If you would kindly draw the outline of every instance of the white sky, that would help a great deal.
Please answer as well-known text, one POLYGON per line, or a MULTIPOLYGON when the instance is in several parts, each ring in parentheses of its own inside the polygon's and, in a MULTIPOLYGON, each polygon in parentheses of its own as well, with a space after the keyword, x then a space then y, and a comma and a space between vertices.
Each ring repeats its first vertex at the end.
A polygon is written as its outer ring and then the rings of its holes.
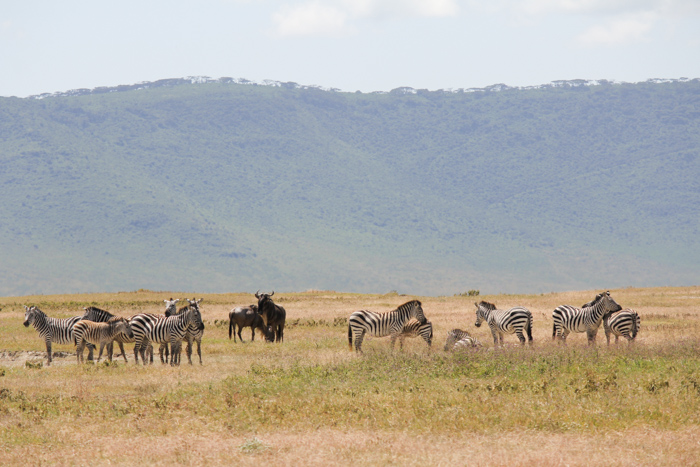
POLYGON ((512 86, 536 85, 562 79, 603 79, 634 82, 655 78, 700 78, 700 0, 194 0, 120 1, 83 0, 0 0, 0 96, 19 96, 192 76, 247 78, 254 81, 271 80, 338 88, 344 91, 386 91, 402 86, 435 89, 482 87, 500 82, 512 86))

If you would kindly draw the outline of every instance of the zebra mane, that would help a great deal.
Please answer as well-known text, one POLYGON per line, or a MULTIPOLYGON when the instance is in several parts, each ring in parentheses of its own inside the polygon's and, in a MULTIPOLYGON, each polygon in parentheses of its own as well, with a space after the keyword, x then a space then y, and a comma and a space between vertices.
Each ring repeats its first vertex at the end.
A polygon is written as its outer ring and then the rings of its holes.
POLYGON ((37 312, 40 316, 42 316, 46 318, 47 316, 44 312, 37 307, 35 306, 30 306, 32 307, 28 307, 28 311, 33 311, 37 312))
POLYGON ((121 316, 112 316, 107 322, 108 324, 120 322, 118 321, 127 321, 126 318, 125 318, 121 316))
POLYGON ((403 311, 408 309, 414 306, 422 306, 421 302, 418 300, 411 300, 401 305, 394 310, 392 311, 403 311))
POLYGON ((600 293, 602 294, 595 295, 597 296, 591 301, 584 304, 581 308, 587 308, 595 306, 603 297, 604 295, 604 293, 600 293))
POLYGON ((482 301, 477 304, 477 307, 481 307, 489 311, 493 311, 496 310, 496 306, 490 302, 482 301))
POLYGON ((99 307, 90 306, 83 309, 85 310, 84 317, 91 313, 101 313, 114 317, 115 315, 105 310, 98 308, 99 307))

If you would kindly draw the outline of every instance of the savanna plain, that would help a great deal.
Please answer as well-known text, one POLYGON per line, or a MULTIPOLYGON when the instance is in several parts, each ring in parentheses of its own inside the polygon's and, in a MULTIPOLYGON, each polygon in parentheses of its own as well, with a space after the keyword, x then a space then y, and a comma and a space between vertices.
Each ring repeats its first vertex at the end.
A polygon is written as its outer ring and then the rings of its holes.
POLYGON ((156 364, 134 366, 133 344, 126 344, 128 363, 116 355, 113 363, 77 364, 73 346, 54 344, 55 362, 47 367, 44 345, 35 329, 23 327, 24 305, 34 305, 53 318, 82 314, 83 307, 94 305, 125 316, 140 312, 163 313, 163 299, 193 297, 192 293, 140 291, 123 293, 12 297, 0 297, 0 465, 205 465, 274 463, 280 465, 452 465, 700 465, 700 286, 693 287, 613 289, 610 294, 623 307, 637 310, 642 324, 635 343, 606 344, 602 326, 595 346, 587 347, 585 334, 571 334, 565 347, 552 341, 552 310, 560 304, 580 305, 593 299, 598 290, 532 295, 420 297, 395 294, 376 295, 318 291, 274 294, 273 300, 287 309, 287 324, 282 344, 267 343, 258 335, 252 343, 250 327, 243 330, 243 343, 228 338, 228 312, 235 306, 254 304, 253 294, 206 294, 200 306, 206 327, 202 344, 203 364, 188 365, 185 355, 180 367, 156 364), (368 338, 363 344, 363 356, 348 350, 347 317, 355 310, 389 311, 416 297, 435 328, 432 349, 419 338, 407 339, 403 349, 389 350, 389 338, 368 338), (513 335, 506 337, 506 348, 494 352, 489 327, 474 328, 476 300, 492 301, 500 309, 522 304, 534 314, 534 345, 521 347, 513 335), (455 327, 467 330, 485 345, 479 350, 448 353, 443 350, 447 332, 455 327))

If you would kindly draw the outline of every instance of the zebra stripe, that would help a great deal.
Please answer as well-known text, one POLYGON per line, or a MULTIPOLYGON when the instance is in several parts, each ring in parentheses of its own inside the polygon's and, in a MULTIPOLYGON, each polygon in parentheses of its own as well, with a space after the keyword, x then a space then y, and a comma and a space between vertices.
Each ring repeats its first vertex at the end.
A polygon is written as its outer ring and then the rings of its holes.
POLYGON ((431 347, 433 335, 433 329, 432 324, 429 320, 422 324, 416 319, 410 319, 404 326, 402 331, 398 338, 400 345, 400 349, 402 349, 404 340, 406 337, 410 338, 414 338, 419 336, 423 338, 428 345, 428 347, 431 347))
POLYGON ((449 351, 467 348, 483 347, 482 345, 476 338, 472 337, 468 331, 464 331, 460 329, 454 329, 448 332, 444 349, 444 351, 449 351))
MULTIPOLYGON (((122 334, 129 337, 134 337, 131 328, 127 320, 122 317, 114 317, 106 323, 87 320, 81 320, 76 323, 73 329, 73 333, 76 345, 76 356, 79 364, 83 362, 83 352, 87 342, 100 347, 98 361, 100 360, 105 346, 113 341, 117 335, 122 334)), ((112 355, 111 349, 108 349, 108 358, 111 363, 112 355)))
POLYGON ((155 315, 147 314, 139 314, 134 316, 131 320, 131 324, 134 335, 135 343, 134 351, 136 360, 138 363, 138 354, 140 351, 143 361, 145 347, 148 342, 157 343, 169 343, 171 347, 171 353, 170 364, 174 366, 180 364, 181 343, 187 333, 189 328, 194 325, 198 329, 203 329, 204 325, 201 319, 201 315, 198 306, 192 306, 182 313, 174 316, 166 317, 159 317, 155 315))
POLYGON ((577 308, 572 306, 564 305, 557 307, 553 312, 553 340, 559 337, 561 343, 565 343, 567 335, 571 332, 586 332, 589 346, 594 344, 598 330, 605 314, 618 311, 622 309, 611 296, 609 291, 597 295, 595 299, 582 308, 577 308))
POLYGON ((484 320, 490 327, 493 338, 495 348, 499 345, 503 346, 503 340, 504 334, 511 334, 515 333, 519 339, 521 344, 525 344, 526 340, 523 331, 526 331, 529 343, 532 343, 532 324, 533 320, 531 312, 526 308, 519 306, 514 307, 508 310, 498 310, 494 304, 484 301, 475 304, 476 308, 476 321, 475 326, 479 328, 484 320))
MULTIPOLYGON (((185 336, 187 343, 186 351, 189 363, 192 364, 191 354, 192 356, 192 340, 196 341, 197 345, 197 350, 200 364, 202 364, 201 343, 204 330, 204 325, 200 328, 192 324, 191 323, 185 336)), ((178 300, 171 302, 165 300, 167 308, 165 314, 166 317, 179 315, 185 312, 192 307, 196 307, 199 312, 199 304, 203 299, 198 300, 194 299, 192 300, 186 299, 190 304, 177 310, 174 305, 178 300)), ((167 353, 167 344, 164 344, 166 348, 167 353)))
POLYGON ((365 333, 378 337, 391 336, 391 345, 393 349, 396 338, 402 333, 405 324, 412 318, 416 318, 419 322, 423 324, 427 321, 424 314, 420 301, 416 300, 412 300, 401 305, 396 309, 385 313, 380 313, 364 310, 360 310, 352 313, 349 318, 348 331, 348 338, 351 351, 353 348, 353 337, 355 340, 355 348, 356 352, 361 352, 361 346, 365 333))
MULTIPOLYGON (((81 316, 76 316, 68 318, 62 319, 47 317, 46 314, 35 306, 29 307, 25 306, 25 319, 23 323, 26 328, 31 324, 37 330, 40 336, 45 342, 47 353, 48 365, 52 364, 52 343, 63 344, 74 344, 73 328, 76 323, 81 320, 81 316)), ((90 345, 88 359, 92 360, 94 346, 90 345)))
POLYGON ((629 344, 632 344, 636 337, 641 325, 639 315, 635 310, 629 309, 625 309, 623 310, 606 316, 603 321, 604 328, 608 346, 610 343, 610 338, 611 334, 615 335, 615 342, 617 345, 619 337, 623 337, 627 339, 629 344))

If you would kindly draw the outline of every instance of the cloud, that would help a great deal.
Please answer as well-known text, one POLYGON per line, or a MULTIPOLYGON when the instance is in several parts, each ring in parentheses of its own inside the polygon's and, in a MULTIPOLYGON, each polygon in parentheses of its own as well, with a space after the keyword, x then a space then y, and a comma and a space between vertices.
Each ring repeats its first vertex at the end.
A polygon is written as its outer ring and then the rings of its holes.
POLYGON ((273 16, 273 20, 276 25, 276 32, 282 36, 309 36, 316 35, 329 36, 346 34, 353 31, 352 25, 359 20, 368 19, 383 20, 412 17, 439 17, 454 16, 459 10, 457 0, 312 0, 306 2, 282 6, 273 16))
POLYGON ((596 25, 578 36, 577 40, 581 43, 588 45, 617 45, 634 42, 639 42, 645 39, 645 37, 652 29, 657 19, 657 15, 651 12, 647 12, 631 17, 627 17, 615 19, 603 25, 596 25))

